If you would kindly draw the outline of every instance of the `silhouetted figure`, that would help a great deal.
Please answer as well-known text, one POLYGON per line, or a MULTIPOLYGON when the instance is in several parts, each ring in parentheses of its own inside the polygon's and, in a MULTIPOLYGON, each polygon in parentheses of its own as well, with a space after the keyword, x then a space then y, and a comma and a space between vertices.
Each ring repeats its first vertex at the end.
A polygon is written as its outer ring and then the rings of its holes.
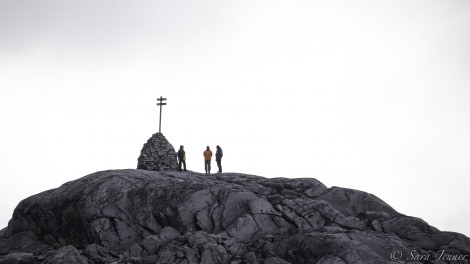
POLYGON ((222 173, 222 169, 221 160, 223 156, 223 152, 220 146, 218 145, 217 144, 216 156, 216 160, 218 168, 218 172, 221 173, 222 173))
POLYGON ((204 155, 205 163, 205 168, 206 174, 210 174, 211 166, 212 151, 210 149, 208 145, 207 147, 203 154, 204 155))
POLYGON ((182 144, 179 149, 177 154, 178 158, 179 171, 182 171, 182 163, 184 166, 184 171, 186 171, 186 164, 185 160, 186 160, 185 154, 184 147, 182 144))

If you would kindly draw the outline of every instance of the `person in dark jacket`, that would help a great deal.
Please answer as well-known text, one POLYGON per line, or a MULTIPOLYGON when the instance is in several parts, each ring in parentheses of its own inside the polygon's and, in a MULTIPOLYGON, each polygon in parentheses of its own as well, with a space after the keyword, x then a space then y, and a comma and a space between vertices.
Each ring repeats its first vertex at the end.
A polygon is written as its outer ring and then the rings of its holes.
POLYGON ((216 156, 216 160, 219 171, 217 172, 222 173, 222 169, 221 160, 223 156, 223 152, 220 146, 218 145, 217 144, 216 156))
POLYGON ((185 146, 181 145, 179 150, 178 151, 177 155, 178 159, 179 171, 182 171, 182 163, 184 166, 184 171, 186 171, 186 164, 185 160, 186 160, 185 154, 184 147, 185 146))

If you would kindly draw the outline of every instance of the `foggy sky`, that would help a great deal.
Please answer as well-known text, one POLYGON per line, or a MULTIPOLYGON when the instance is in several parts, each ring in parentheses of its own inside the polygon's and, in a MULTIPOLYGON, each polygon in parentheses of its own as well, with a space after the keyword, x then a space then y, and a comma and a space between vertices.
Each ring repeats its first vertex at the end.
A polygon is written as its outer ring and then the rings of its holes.
POLYGON ((0 197, 0 228, 6 226, 16 206, 22 199, 99 170, 135 168, 142 145, 158 130, 157 97, 168 97, 168 105, 163 108, 162 132, 174 146, 185 145, 188 169, 202 172, 204 147, 221 145, 224 150, 223 164, 226 171, 246 173, 269 177, 314 177, 327 185, 353 188, 374 194, 402 213, 421 218, 439 229, 470 234, 466 218, 470 218, 468 189, 470 172, 470 48, 470 5, 468 1, 123 1, 55 1, 8 0, 0 2, 0 173, 2 181, 0 197))

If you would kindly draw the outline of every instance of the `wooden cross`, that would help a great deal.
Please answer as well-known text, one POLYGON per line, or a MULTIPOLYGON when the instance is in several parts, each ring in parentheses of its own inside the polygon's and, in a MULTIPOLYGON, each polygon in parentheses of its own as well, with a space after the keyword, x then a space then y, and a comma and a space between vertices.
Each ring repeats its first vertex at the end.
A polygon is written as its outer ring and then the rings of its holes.
POLYGON ((166 98, 162 98, 162 96, 159 96, 161 97, 156 99, 160 102, 156 104, 158 105, 156 106, 160 106, 160 113, 159 128, 159 133, 161 133, 161 127, 162 111, 162 106, 167 104, 162 102, 167 100, 166 98))

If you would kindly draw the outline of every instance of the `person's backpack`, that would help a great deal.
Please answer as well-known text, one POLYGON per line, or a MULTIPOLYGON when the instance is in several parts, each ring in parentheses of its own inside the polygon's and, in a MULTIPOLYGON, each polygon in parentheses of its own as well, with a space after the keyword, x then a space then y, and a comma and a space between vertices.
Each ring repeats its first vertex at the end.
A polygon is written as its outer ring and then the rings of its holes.
POLYGON ((182 160, 185 160, 185 155, 181 149, 180 149, 177 154, 178 158, 182 160))

